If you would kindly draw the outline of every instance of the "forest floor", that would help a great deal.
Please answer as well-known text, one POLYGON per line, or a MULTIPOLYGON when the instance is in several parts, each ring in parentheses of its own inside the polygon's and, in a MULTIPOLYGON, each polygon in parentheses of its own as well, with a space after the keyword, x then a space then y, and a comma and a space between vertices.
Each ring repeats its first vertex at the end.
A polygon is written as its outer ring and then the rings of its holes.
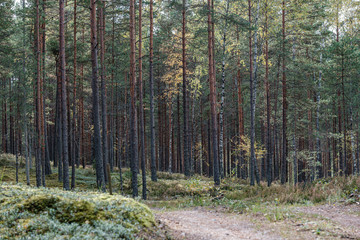
MULTIPOLYGON (((276 180, 269 188, 265 182, 251 187, 247 181, 233 177, 223 179, 220 186, 214 186, 212 178, 196 175, 189 178, 179 173, 157 172, 158 182, 152 182, 148 173, 147 177, 147 192, 148 200, 135 199, 151 208, 156 217, 158 224, 149 232, 144 232, 144 239, 202 240, 241 239, 360 239, 360 176, 327 178, 305 183, 300 183, 296 186, 289 184, 282 185, 276 180)), ((95 171, 89 166, 85 169, 76 169, 76 188, 73 192, 98 192, 95 179, 95 171)), ((122 184, 119 176, 119 172, 116 168, 112 174, 114 195, 119 195, 131 197, 131 174, 129 169, 122 169, 122 184)), ((15 183, 15 156, 0 154, 0 183, 15 183)), ((62 183, 58 181, 57 169, 54 168, 51 175, 46 176, 46 187, 62 190, 62 183)), ((26 180, 24 161, 20 159, 19 182, 24 184, 26 180)), ((30 184, 35 186, 35 169, 31 169, 30 184)), ((139 175, 139 196, 142 196, 142 179, 139 175)))
POLYGON ((160 223, 166 226, 172 239, 180 240, 184 239, 193 240, 212 240, 263 239, 360 239, 360 205, 356 204, 350 205, 344 205, 340 204, 332 205, 326 204, 324 205, 292 207, 287 207, 282 213, 288 216, 275 221, 258 212, 251 212, 244 214, 240 214, 230 213, 221 208, 197 207, 180 210, 167 210, 153 209, 160 223))
POLYGON ((151 199, 144 202, 153 210, 162 228, 166 229, 171 239, 178 240, 186 239, 190 240, 253 239, 360 239, 360 177, 325 179, 312 183, 300 184, 296 187, 289 185, 284 186, 276 182, 269 188, 265 183, 255 186, 251 186, 241 180, 233 179, 224 179, 220 187, 213 187, 211 179, 200 177, 185 179, 178 175, 168 175, 164 173, 159 174, 159 181, 155 183, 150 183, 149 192, 151 199))

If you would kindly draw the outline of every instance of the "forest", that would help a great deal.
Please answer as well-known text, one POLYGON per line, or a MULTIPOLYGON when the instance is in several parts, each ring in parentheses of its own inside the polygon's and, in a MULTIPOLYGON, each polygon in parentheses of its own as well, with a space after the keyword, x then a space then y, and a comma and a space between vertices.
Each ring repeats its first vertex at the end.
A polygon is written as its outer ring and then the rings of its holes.
POLYGON ((360 239, 360 163, 359 159, 360 105, 360 0, 59 0, 0 0, 0 239, 310 239, 360 239))

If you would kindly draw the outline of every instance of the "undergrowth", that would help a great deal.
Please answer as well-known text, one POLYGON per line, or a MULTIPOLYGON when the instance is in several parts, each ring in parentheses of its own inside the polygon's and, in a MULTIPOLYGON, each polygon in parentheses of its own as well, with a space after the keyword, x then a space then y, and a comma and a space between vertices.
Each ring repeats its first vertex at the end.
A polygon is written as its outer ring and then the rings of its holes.
MULTIPOLYGON (((359 195, 360 177, 337 177, 325 179, 320 179, 314 182, 300 183, 296 186, 288 184, 282 185, 278 182, 274 182, 269 188, 264 182, 259 185, 250 186, 246 180, 235 178, 226 178, 222 180, 221 185, 215 187, 211 178, 197 175, 187 178, 183 174, 163 172, 157 172, 158 182, 151 182, 150 173, 147 173, 147 182, 148 200, 144 202, 153 207, 178 208, 200 206, 219 206, 237 212, 245 212, 250 210, 257 204, 272 206, 305 204, 305 205, 321 203, 332 203, 342 201, 346 203, 350 203, 359 202, 359 195)), ((95 171, 90 168, 84 169, 80 168, 76 170, 76 190, 97 190, 95 178, 95 171)), ((2 175, 3 182, 15 182, 14 156, 10 155, 0 155, 0 178, 2 175)), ((123 195, 131 196, 132 191, 131 186, 131 174, 130 170, 125 168, 122 175, 123 179, 123 195)), ((53 169, 54 173, 46 177, 46 183, 48 187, 57 187, 61 189, 62 185, 58 180, 57 169, 53 169)), ((119 173, 116 169, 112 174, 113 184, 113 192, 120 193, 121 191, 119 173)), ((19 171, 19 182, 25 182, 25 171, 22 166, 19 171)), ((138 180, 139 196, 141 196, 142 186, 141 176, 139 175, 138 180)), ((33 169, 31 172, 31 184, 35 185, 35 173, 33 169)))
POLYGON ((139 232, 148 231, 156 225, 154 216, 148 207, 131 199, 120 196, 113 196, 96 192, 76 192, 64 191, 53 188, 32 188, 21 184, 15 185, 3 183, 0 187, 0 236, 4 239, 112 239, 135 239, 139 232))

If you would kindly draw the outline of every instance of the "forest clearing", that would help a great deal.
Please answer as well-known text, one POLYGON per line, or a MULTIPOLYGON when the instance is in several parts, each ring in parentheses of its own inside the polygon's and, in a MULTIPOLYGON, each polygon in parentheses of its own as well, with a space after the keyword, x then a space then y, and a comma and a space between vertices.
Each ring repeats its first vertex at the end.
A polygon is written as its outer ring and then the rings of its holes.
POLYGON ((360 0, 55 0, 0 0, 0 239, 215 239, 360 239, 360 0))

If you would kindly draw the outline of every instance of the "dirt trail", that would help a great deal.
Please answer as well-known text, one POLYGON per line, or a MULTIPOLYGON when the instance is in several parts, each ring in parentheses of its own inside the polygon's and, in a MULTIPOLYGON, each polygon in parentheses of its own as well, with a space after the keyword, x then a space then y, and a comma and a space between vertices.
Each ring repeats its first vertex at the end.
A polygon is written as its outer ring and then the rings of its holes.
POLYGON ((167 212, 157 212, 157 217, 162 223, 167 225, 170 229, 172 237, 176 239, 203 240, 221 240, 258 239, 282 239, 270 229, 263 229, 259 232, 255 226, 246 215, 242 215, 228 214, 199 208, 199 209, 173 211, 167 212))
POLYGON ((199 208, 171 211, 166 211, 154 210, 157 218, 161 223, 161 225, 166 226, 172 239, 181 240, 229 240, 252 239, 352 239, 360 239, 360 206, 356 205, 349 206, 337 205, 320 205, 322 206, 302 207, 296 207, 287 209, 289 213, 294 213, 298 217, 288 218, 274 222, 269 220, 262 214, 231 214, 221 211, 198 207, 199 208))
POLYGON ((326 219, 328 221, 333 223, 336 227, 342 238, 356 239, 360 239, 360 204, 346 205, 334 204, 336 205, 325 204, 327 205, 314 206, 310 207, 301 207, 296 209, 295 212, 300 212, 305 213, 309 215, 314 215, 318 218, 326 219))

